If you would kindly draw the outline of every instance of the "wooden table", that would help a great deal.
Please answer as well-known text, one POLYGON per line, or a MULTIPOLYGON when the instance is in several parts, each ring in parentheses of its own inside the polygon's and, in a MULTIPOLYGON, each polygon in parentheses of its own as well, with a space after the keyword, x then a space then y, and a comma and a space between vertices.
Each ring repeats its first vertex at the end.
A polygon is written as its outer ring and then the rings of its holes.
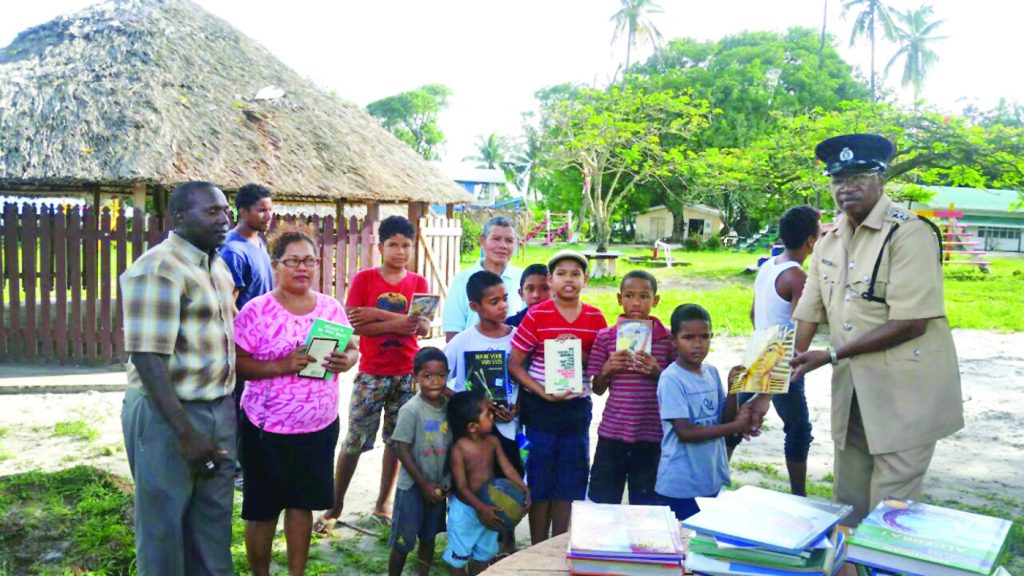
POLYGON ((480 574, 488 576, 531 576, 564 575, 570 574, 566 556, 569 534, 565 533, 520 551, 496 563, 480 574))

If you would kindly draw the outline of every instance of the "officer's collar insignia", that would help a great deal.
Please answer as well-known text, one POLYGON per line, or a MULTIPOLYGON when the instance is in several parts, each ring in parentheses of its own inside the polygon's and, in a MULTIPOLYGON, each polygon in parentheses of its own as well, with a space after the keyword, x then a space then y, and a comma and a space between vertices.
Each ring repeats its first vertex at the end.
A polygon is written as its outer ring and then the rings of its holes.
POLYGON ((904 222, 908 221, 910 217, 909 214, 904 211, 894 208, 889 208, 888 215, 894 219, 899 220, 904 222))
POLYGON ((844 162, 848 162, 854 158, 854 153, 848 146, 842 149, 839 155, 839 159, 844 162))

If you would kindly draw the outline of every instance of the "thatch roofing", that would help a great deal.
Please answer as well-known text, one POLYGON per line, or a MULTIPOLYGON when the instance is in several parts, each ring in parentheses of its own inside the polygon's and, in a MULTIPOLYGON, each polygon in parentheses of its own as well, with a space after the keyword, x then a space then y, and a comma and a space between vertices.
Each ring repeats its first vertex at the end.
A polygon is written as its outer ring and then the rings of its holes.
POLYGON ((290 69, 257 43, 188 0, 116 0, 26 30, 0 52, 0 189, 43 190, 82 188, 124 189, 139 181, 164 188, 188 179, 210 180, 229 190, 251 181, 268 184, 281 196, 296 199, 452 203, 472 201, 471 195, 385 130, 365 110, 329 94, 290 69))

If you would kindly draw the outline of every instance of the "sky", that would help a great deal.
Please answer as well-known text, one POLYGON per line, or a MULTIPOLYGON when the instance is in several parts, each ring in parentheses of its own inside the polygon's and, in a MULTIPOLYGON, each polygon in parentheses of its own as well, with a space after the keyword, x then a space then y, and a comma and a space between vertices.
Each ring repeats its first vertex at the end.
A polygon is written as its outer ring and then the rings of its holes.
MULTIPOLYGON (((611 16, 618 8, 619 0, 342 0, 330 2, 319 0, 198 0, 199 4, 265 46, 289 66, 326 89, 360 105, 429 83, 443 83, 454 91, 449 107, 439 119, 447 140, 441 152, 445 164, 455 164, 475 153, 476 140, 493 132, 513 137, 520 133, 521 114, 535 108, 534 91, 566 81, 605 85, 625 59, 625 43, 612 44, 611 16)), ((922 96, 928 103, 950 113, 960 113, 968 103, 990 108, 1002 98, 1024 103, 1024 74, 1020 73, 1019 23, 1024 20, 1024 3, 1007 0, 889 0, 890 7, 907 10, 929 2, 934 8, 934 18, 945 20, 936 33, 949 37, 935 46, 940 58, 927 79, 922 96)), ((706 41, 746 30, 782 31, 792 26, 821 27, 826 0, 658 0, 663 12, 654 20, 666 40, 683 36, 706 41)), ((90 0, 0 0, 0 46, 7 46, 21 30, 89 6, 90 0)), ((868 74, 868 44, 849 47, 849 33, 853 18, 840 16, 842 0, 828 0, 828 30, 836 36, 841 56, 868 74)), ((899 72, 894 70, 887 83, 906 104, 911 102, 911 92, 898 90, 899 72)), ((878 66, 880 70, 897 48, 883 43, 878 46, 878 66)), ((643 46, 638 55, 646 58, 651 49, 643 46)))

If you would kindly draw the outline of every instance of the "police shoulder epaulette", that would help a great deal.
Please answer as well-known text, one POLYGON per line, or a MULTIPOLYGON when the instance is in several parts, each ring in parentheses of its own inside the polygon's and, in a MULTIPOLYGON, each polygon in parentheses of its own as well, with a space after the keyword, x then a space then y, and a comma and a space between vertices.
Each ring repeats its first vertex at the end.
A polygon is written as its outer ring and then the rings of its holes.
POLYGON ((899 208, 892 207, 887 210, 886 216, 896 221, 905 222, 910 220, 913 215, 899 208))

